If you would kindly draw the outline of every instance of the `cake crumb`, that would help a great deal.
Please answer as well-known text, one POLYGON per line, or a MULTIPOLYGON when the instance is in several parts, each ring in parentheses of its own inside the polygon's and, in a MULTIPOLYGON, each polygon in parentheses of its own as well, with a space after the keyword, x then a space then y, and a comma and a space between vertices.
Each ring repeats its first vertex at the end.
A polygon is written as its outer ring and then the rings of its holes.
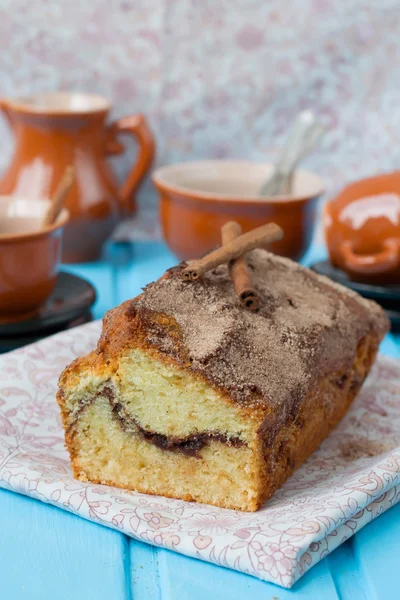
POLYGON ((391 439, 382 442, 380 441, 370 440, 366 438, 362 438, 344 442, 340 447, 340 453, 342 458, 346 461, 354 461, 361 458, 372 457, 385 453, 398 446, 399 440, 391 439))

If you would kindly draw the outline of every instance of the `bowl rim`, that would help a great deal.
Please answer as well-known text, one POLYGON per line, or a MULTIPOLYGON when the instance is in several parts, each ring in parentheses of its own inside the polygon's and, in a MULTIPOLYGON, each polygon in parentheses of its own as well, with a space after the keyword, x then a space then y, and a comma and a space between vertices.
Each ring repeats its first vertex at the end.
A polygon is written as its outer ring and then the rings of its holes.
POLYGON ((200 201, 227 202, 233 202, 259 205, 265 203, 278 204, 282 203, 299 202, 315 199, 319 197, 324 193, 326 188, 323 179, 316 173, 312 171, 303 169, 296 169, 296 172, 311 176, 316 179, 319 185, 313 194, 282 195, 276 196, 264 196, 236 194, 226 194, 215 192, 201 191, 194 188, 186 187, 169 182, 165 176, 176 170, 189 167, 193 168, 208 167, 223 164, 239 167, 244 166, 271 167, 273 163, 247 160, 225 159, 211 159, 176 163, 160 167, 153 172, 152 177, 152 181, 156 187, 167 189, 184 197, 188 200, 195 199, 200 201))
MULTIPOLYGON (((32 240, 38 238, 44 237, 56 230, 63 228, 70 218, 70 212, 65 208, 63 208, 55 223, 42 228, 42 229, 35 231, 31 231, 19 233, 10 233, 0 234, 0 244, 5 243, 19 243, 17 242, 32 240)), ((9 198, 9 196, 0 196, 0 201, 4 198, 9 198)), ((46 202, 48 201, 41 200, 36 202, 46 202)))
POLYGON ((8 108, 15 112, 26 114, 32 114, 46 116, 73 116, 108 113, 111 109, 111 103, 107 98, 102 95, 78 90, 57 90, 53 91, 49 90, 13 98, 4 97, 0 100, 0 104, 7 110, 8 108), (80 98, 87 101, 87 107, 83 107, 75 109, 66 106, 63 102, 71 99, 73 97, 80 98), (46 106, 39 104, 35 104, 34 99, 45 98, 49 100, 54 100, 56 104, 46 106), (57 99, 60 103, 57 107, 57 99))

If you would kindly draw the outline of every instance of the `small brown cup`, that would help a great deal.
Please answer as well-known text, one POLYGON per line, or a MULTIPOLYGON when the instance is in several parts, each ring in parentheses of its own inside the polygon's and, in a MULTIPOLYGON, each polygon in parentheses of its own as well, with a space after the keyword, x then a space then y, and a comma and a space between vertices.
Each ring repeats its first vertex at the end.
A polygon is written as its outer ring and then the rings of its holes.
POLYGON ((319 175, 303 170, 296 170, 293 180, 293 194, 284 196, 270 197, 259 197, 259 190, 272 171, 272 165, 245 161, 223 160, 206 160, 166 166, 155 171, 153 181, 160 195, 161 224, 165 240, 173 252, 180 258, 186 260, 200 257, 220 244, 220 229, 225 222, 233 220, 239 223, 244 233, 271 221, 277 223, 283 230, 284 238, 268 247, 273 252, 298 260, 304 255, 312 239, 317 213, 317 202, 324 189, 324 185, 319 175))
POLYGON ((68 219, 68 212, 63 210, 55 224, 42 228, 43 219, 49 206, 49 201, 41 200, 36 201, 21 199, 0 197, 0 323, 20 321, 33 316, 39 309, 52 292, 56 281, 61 255, 62 230, 68 219))

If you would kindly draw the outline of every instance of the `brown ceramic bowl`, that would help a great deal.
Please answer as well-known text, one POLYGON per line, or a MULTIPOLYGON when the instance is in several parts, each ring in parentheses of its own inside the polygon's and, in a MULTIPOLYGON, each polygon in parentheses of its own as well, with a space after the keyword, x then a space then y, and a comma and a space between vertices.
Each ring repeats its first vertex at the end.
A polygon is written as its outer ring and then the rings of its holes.
POLYGON ((294 177, 293 194, 289 196, 267 197, 259 197, 258 192, 263 182, 267 179, 273 168, 269 164, 229 160, 212 160, 178 164, 159 168, 153 175, 153 181, 160 194, 161 223, 164 237, 171 250, 181 259, 192 259, 203 255, 220 244, 220 228, 228 220, 237 220, 245 232, 271 221, 276 222, 285 232, 282 240, 271 245, 270 249, 274 252, 297 260, 301 258, 308 248, 312 238, 316 219, 317 202, 324 188, 321 178, 315 174, 302 170, 297 170, 294 177))
POLYGON ((51 293, 55 284, 61 256, 61 244, 63 227, 68 219, 68 212, 63 210, 56 223, 45 228, 40 227, 49 204, 49 201, 31 200, 0 197, 0 322, 11 322, 28 318, 35 314, 51 293))

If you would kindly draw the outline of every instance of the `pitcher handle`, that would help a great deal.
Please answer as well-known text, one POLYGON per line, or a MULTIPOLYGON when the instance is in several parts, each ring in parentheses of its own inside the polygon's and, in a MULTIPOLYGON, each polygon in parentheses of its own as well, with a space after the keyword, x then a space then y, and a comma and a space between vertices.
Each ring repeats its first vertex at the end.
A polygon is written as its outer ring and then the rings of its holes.
POLYGON ((343 242, 341 246, 341 251, 346 267, 353 272, 365 274, 379 274, 391 271, 398 267, 400 263, 400 239, 388 238, 383 243, 383 249, 377 253, 369 254, 356 254, 350 241, 343 242))
POLYGON ((118 139, 119 134, 130 134, 135 138, 139 146, 137 158, 126 179, 119 191, 123 206, 127 214, 133 214, 136 208, 135 202, 133 195, 152 164, 155 152, 155 144, 153 136, 144 116, 140 114, 136 115, 123 117, 109 125, 105 152, 108 154, 119 154, 125 151, 125 147, 118 139))

